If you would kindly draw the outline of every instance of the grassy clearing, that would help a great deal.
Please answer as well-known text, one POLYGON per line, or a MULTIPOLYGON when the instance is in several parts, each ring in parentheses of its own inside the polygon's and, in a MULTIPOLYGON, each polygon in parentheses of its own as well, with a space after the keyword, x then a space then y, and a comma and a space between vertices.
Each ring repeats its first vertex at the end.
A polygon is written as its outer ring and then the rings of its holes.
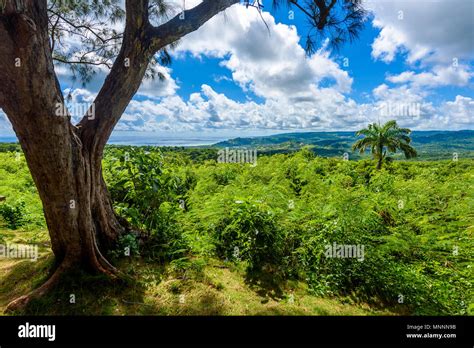
MULTIPOLYGON (((285 288, 277 291, 257 284, 249 284, 245 278, 245 272, 237 266, 213 259, 209 259, 202 268, 176 271, 172 266, 165 266, 153 263, 147 263, 141 259, 135 258, 128 260, 121 260, 119 266, 122 271, 130 276, 130 280, 113 282, 105 279, 84 274, 72 274, 66 277, 54 292, 38 301, 33 301, 24 312, 14 314, 43 315, 390 315, 392 312, 375 310, 367 305, 354 304, 350 298, 336 299, 315 297, 309 294, 304 283, 294 282, 286 284, 285 288), (75 304, 70 303, 72 293, 75 297, 75 304)), ((0 258, 0 312, 4 313, 5 308, 9 301, 28 292, 46 280, 55 260, 47 247, 41 247, 38 262, 0 258)), ((8 231, 8 242, 24 242, 30 232, 18 231, 8 231)))

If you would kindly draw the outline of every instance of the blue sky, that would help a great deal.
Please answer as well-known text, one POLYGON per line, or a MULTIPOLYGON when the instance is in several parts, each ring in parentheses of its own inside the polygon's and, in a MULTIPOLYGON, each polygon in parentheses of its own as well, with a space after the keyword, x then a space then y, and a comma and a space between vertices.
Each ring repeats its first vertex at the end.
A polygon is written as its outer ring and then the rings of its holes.
MULTIPOLYGON (((116 128, 122 132, 152 132, 169 137, 190 134, 207 134, 224 137, 240 136, 297 131, 355 130, 373 122, 395 119, 402 125, 418 130, 431 129, 474 129, 474 90, 473 86, 474 38, 474 0, 409 1, 403 0, 386 0, 377 2, 367 1, 368 16, 365 27, 357 41, 343 46, 338 52, 333 52, 323 41, 319 51, 308 57, 303 50, 305 36, 308 29, 305 17, 296 9, 281 8, 277 11, 272 10, 269 1, 262 15, 269 27, 268 31, 256 10, 236 5, 212 19, 201 28, 183 39, 173 54, 173 65, 160 69, 167 77, 166 81, 145 81, 116 128)), ((86 88, 72 83, 70 73, 62 67, 56 67, 62 88, 73 96, 73 103, 92 103, 108 71, 102 70, 86 88)), ((9 124, 5 117, 0 116, 0 129, 9 130, 9 124)), ((187 0, 187 9, 198 4, 200 0, 187 0)))

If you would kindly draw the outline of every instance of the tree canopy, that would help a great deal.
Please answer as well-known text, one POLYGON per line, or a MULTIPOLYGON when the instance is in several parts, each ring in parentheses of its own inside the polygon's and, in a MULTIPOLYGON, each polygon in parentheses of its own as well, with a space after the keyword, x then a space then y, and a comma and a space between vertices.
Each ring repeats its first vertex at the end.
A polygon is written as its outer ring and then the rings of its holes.
POLYGON ((363 135, 364 137, 356 142, 353 146, 353 150, 359 150, 361 154, 369 149, 377 160, 377 168, 380 169, 383 161, 386 157, 387 151, 394 153, 398 150, 401 150, 404 154, 406 158, 412 158, 417 156, 416 150, 410 145, 411 139, 409 136, 411 130, 407 128, 400 128, 395 120, 392 120, 382 125, 374 123, 356 133, 358 136, 363 135))
MULTIPOLYGON (((124 22, 126 12, 120 0, 51 0, 48 7, 48 22, 53 59, 58 64, 67 66, 73 72, 73 77, 84 84, 88 83, 100 67, 106 70, 111 69, 114 61, 118 56, 123 38, 124 22)), ((357 38, 360 31, 363 27, 366 14, 361 0, 316 0, 312 1, 284 0, 272 0, 272 8, 277 9, 284 7, 299 11, 305 15, 308 23, 309 31, 305 34, 305 47, 308 54, 314 53, 322 43, 322 40, 328 39, 332 47, 338 49, 344 42, 351 41, 357 38)), ((150 23, 156 26, 165 23, 175 16, 182 16, 183 12, 187 10, 185 0, 182 5, 177 2, 162 0, 149 0, 147 12, 150 23)), ((179 38, 167 46, 160 48, 150 61, 144 78, 157 78, 164 79, 164 74, 160 71, 159 66, 168 66, 171 62, 171 52, 175 46, 179 44, 179 38)), ((242 4, 261 12, 264 8, 261 1, 249 0, 244 0, 242 4)))

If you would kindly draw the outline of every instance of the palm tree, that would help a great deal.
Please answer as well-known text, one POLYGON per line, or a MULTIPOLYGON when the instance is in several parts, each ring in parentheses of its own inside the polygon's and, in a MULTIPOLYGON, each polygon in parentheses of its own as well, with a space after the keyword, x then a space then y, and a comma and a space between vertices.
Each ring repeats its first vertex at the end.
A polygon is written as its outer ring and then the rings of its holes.
POLYGON ((381 169, 383 161, 388 151, 394 153, 398 150, 402 151, 407 159, 418 156, 416 150, 410 145, 411 139, 409 136, 411 130, 407 128, 400 128, 395 120, 391 120, 381 126, 380 124, 374 123, 356 133, 357 137, 363 134, 364 138, 358 140, 352 147, 353 150, 360 150, 360 153, 364 153, 369 147, 377 163, 377 169, 381 169))

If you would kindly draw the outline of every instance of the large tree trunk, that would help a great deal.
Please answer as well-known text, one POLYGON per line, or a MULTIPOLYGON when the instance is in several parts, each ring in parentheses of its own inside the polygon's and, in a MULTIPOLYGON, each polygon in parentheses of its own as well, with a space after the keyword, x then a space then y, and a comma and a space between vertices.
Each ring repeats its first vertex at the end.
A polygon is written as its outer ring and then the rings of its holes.
MULTIPOLYGON (((96 271, 107 273, 113 272, 113 268, 105 259, 102 254, 113 246, 122 229, 114 214, 101 173, 101 168, 92 164, 100 161, 90 157, 89 152, 81 144, 80 139, 75 136, 73 127, 60 130, 68 133, 59 133, 57 138, 37 131, 38 137, 29 135, 27 139, 21 135, 25 128, 19 130, 15 127, 17 134, 20 139, 30 171, 33 177, 43 204, 46 221, 51 238, 52 248, 58 261, 96 271), (42 151, 30 151, 40 147, 42 151)), ((37 129, 45 128, 49 124, 39 124, 37 129)))
MULTIPOLYGON (((15 301, 9 306, 10 310, 24 305, 33 297, 40 296, 57 282, 61 273, 72 268, 80 268, 96 273, 104 273, 112 276, 116 274, 116 269, 105 259, 104 254, 114 243, 122 229, 114 215, 109 197, 101 175, 101 168, 90 164, 96 162, 89 157, 88 151, 81 147, 80 140, 74 137, 73 129, 69 129, 69 134, 59 133, 57 138, 37 131, 36 137, 29 134, 27 138, 22 135, 24 128, 20 130, 15 127, 18 136, 21 140, 23 150, 43 204, 45 217, 58 267, 54 276, 46 283, 34 292, 15 301), (31 151, 38 148, 42 151, 31 151)), ((39 130, 48 124, 38 124, 39 130)), ((68 132, 66 127, 63 131, 68 132)))
POLYGON ((0 47, 0 80, 2 84, 0 92, 0 104, 10 120, 24 152, 31 173, 42 201, 46 220, 51 239, 52 249, 56 257, 58 266, 56 272, 48 282, 28 295, 18 299, 10 304, 9 308, 13 309, 25 304, 32 298, 41 295, 57 282, 61 273, 73 267, 78 267, 111 275, 116 274, 116 270, 102 254, 113 246, 119 234, 123 231, 114 214, 109 196, 101 173, 101 160, 102 152, 93 151, 90 143, 86 146, 80 136, 80 131, 70 123, 70 118, 63 115, 56 115, 58 103, 63 103, 63 98, 53 67, 47 28, 46 1, 33 1, 25 9, 15 8, 13 4, 20 6, 22 2, 9 3, 0 18, 0 37, 3 41, 0 47))
POLYGON ((186 11, 185 20, 179 15, 158 27, 153 27, 148 20, 149 0, 126 0, 126 21, 121 50, 94 103, 96 113, 93 119, 86 117, 76 126, 72 125, 69 116, 57 115, 58 105, 64 105, 63 97, 54 69, 49 39, 46 0, 0 0, 0 106, 6 113, 20 142, 43 204, 45 216, 58 266, 52 277, 43 285, 31 293, 12 302, 7 308, 14 309, 24 306, 31 299, 42 295, 58 281, 62 273, 76 267, 113 276, 118 272, 104 257, 105 252, 112 247, 124 229, 116 219, 102 175, 101 162, 104 148, 113 129, 140 85, 150 60, 157 51, 200 27, 203 23, 219 12, 240 0, 206 0, 194 8, 186 11))

